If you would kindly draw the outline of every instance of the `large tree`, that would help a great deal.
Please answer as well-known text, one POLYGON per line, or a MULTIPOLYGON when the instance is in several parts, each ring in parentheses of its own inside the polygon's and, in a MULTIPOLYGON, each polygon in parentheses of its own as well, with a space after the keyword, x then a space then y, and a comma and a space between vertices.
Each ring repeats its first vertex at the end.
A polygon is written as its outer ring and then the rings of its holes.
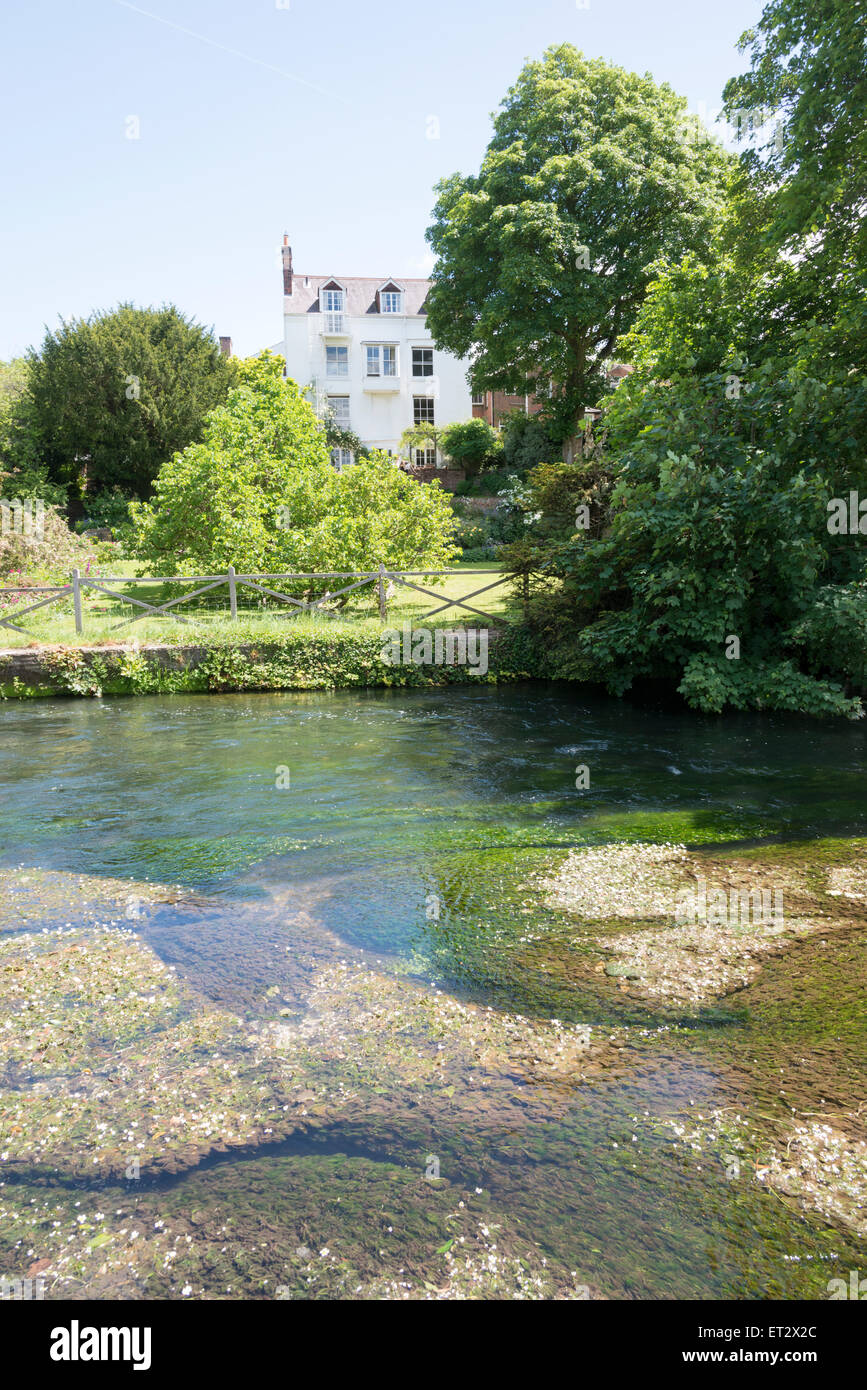
MULTIPOLYGON (((136 533, 131 549, 151 573, 222 572, 232 563, 238 572, 275 573, 375 569, 380 562, 395 568, 440 568, 457 554, 452 539, 457 526, 448 498, 438 486, 424 486, 406 476, 387 455, 373 454, 338 472, 331 464, 327 431, 293 381, 283 380, 283 358, 267 351, 239 364, 240 384, 231 391, 225 405, 213 410, 206 423, 203 439, 175 455, 160 469, 151 503, 132 504, 136 533)), ((295 590, 339 588, 338 580, 297 580, 295 590)))
POLYGON ((698 709, 758 707, 862 716, 867 685, 867 541, 851 502, 867 489, 867 406, 863 172, 857 164, 867 123, 851 102, 864 88, 864 25, 837 4, 773 0, 743 45, 753 47, 753 71, 727 85, 729 118, 758 133, 743 152, 725 223, 700 256, 661 265, 633 325, 615 351, 635 368, 605 405, 607 472, 594 479, 585 467, 559 480, 590 513, 572 529, 549 472, 533 474, 531 510, 542 515, 516 559, 528 571, 544 567, 562 582, 552 598, 531 604, 531 619, 543 633, 557 674, 604 680, 611 690, 624 690, 638 677, 667 676, 698 709))
POLYGON ((162 462, 200 436, 206 414, 224 399, 235 374, 234 364, 222 355, 212 335, 172 306, 142 309, 123 303, 117 309, 81 320, 62 321, 59 330, 47 333, 41 349, 30 353, 28 380, 21 404, 29 425, 29 438, 54 481, 94 493, 116 487, 131 495, 146 497, 162 462))
POLYGON ((686 112, 686 101, 667 86, 600 61, 588 59, 566 43, 525 66, 494 119, 494 133, 477 176, 454 175, 440 183, 428 239, 437 257, 429 301, 429 323, 438 345, 473 359, 474 387, 551 395, 551 410, 565 440, 575 434, 585 407, 595 403, 604 386, 602 371, 619 335, 629 328, 642 301, 654 262, 704 248, 721 210, 730 158, 686 112))

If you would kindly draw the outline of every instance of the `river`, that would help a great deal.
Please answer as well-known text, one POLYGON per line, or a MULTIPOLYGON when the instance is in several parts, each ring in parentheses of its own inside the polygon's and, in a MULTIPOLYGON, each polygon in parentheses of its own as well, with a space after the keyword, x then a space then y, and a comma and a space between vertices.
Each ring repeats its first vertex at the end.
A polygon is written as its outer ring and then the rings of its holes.
MULTIPOLYGON (((866 1099, 865 932, 847 931, 770 958, 746 989, 693 1008, 656 1006, 591 968, 592 950, 567 913, 547 906, 537 883, 576 847, 675 842, 699 854, 784 846, 794 862, 810 866, 819 844, 845 846, 867 835, 867 729, 758 714, 712 718, 587 696, 570 688, 534 685, 411 691, 8 702, 0 708, 0 867, 12 883, 22 873, 171 885, 175 893, 109 918, 138 936, 205 1005, 256 1027, 271 1022, 319 1045, 318 1076, 345 1076, 346 1061, 312 992, 323 970, 357 971, 492 1016, 587 1025, 608 1049, 597 1066, 540 1085, 505 1052, 458 1063, 437 1092, 395 1052, 341 1105, 311 1106, 302 1126, 251 1144, 228 1145, 174 1171, 154 1165, 133 1181, 80 1179, 46 1163, 6 1168, 0 1242, 8 1266, 23 1274, 21 1201, 105 1211, 187 1232, 198 1251, 185 1290, 204 1297, 352 1296, 355 1280, 381 1281, 387 1297, 442 1284, 441 1264, 467 1240, 466 1212, 499 1255, 523 1259, 535 1277, 609 1298, 825 1297, 828 1278, 847 1275, 864 1251, 848 1228, 769 1189, 749 1171, 728 1172, 724 1153, 681 1141, 693 1115, 724 1112, 753 1118, 853 1110, 866 1099)), ((46 895, 37 917, 40 930, 66 931, 94 920, 85 900, 46 895)), ((83 1291, 110 1298, 126 1288, 112 1265, 84 1276, 83 1291)), ((162 1264, 136 1286, 146 1296, 177 1292, 162 1264)), ((5 938, 34 924, 7 913, 5 938)), ((7 1095, 26 1083, 7 1073, 7 1095)))

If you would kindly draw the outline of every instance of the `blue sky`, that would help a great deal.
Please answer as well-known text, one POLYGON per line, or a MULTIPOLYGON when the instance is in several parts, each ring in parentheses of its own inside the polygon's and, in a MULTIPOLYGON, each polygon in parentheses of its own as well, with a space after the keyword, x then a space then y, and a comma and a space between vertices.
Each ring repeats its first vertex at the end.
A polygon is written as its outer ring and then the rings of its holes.
POLYGON ((397 0, 149 0, 31 0, 4 8, 0 29, 5 74, 0 99, 4 133, 4 215, 0 222, 0 357, 7 358, 42 340, 44 326, 128 299, 142 305, 171 302, 217 332, 232 335, 236 352, 251 353, 278 341, 282 333, 278 246, 288 231, 297 270, 314 274, 425 275, 430 266, 425 239, 435 181, 451 172, 476 170, 490 133, 490 116, 524 64, 554 42, 569 41, 588 53, 669 82, 697 112, 717 109, 726 79, 747 65, 734 44, 761 12, 760 0, 590 0, 586 10, 571 0, 443 0, 420 4, 397 0))

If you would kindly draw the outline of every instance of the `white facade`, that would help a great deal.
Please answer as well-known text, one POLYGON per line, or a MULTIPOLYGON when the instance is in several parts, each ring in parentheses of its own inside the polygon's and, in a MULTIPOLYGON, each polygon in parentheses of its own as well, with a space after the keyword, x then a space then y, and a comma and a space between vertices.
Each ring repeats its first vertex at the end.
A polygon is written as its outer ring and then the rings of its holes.
MULTIPOLYGON (((405 428, 428 421, 437 427, 472 418, 471 394, 467 379, 468 362, 435 348, 428 330, 424 308, 430 281, 418 279, 385 279, 299 275, 293 271, 291 249, 284 243, 284 352, 287 376, 308 392, 317 414, 331 417, 357 434, 366 446, 406 457, 399 441, 405 428)), ((413 462, 443 462, 429 451, 416 454, 413 462)), ((344 456, 335 458, 338 464, 349 460, 344 456)))

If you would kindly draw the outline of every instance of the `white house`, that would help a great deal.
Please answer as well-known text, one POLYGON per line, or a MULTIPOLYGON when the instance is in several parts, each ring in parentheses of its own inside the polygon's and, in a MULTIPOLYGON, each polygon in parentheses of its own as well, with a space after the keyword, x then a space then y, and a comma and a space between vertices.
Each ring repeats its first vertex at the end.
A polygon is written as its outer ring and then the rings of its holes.
MULTIPOLYGON (((300 274, 294 271, 288 237, 284 236, 282 255, 284 300, 284 352, 287 376, 305 389, 318 414, 353 430, 366 446, 401 455, 400 436, 409 425, 431 423, 437 426, 470 419, 473 413, 467 374, 469 363, 435 348, 427 328, 425 305, 431 281, 399 277, 373 278, 300 274)), ((441 463, 434 449, 415 449, 413 462, 425 464, 441 463)), ((352 460, 346 450, 334 450, 334 463, 339 467, 352 460)))

